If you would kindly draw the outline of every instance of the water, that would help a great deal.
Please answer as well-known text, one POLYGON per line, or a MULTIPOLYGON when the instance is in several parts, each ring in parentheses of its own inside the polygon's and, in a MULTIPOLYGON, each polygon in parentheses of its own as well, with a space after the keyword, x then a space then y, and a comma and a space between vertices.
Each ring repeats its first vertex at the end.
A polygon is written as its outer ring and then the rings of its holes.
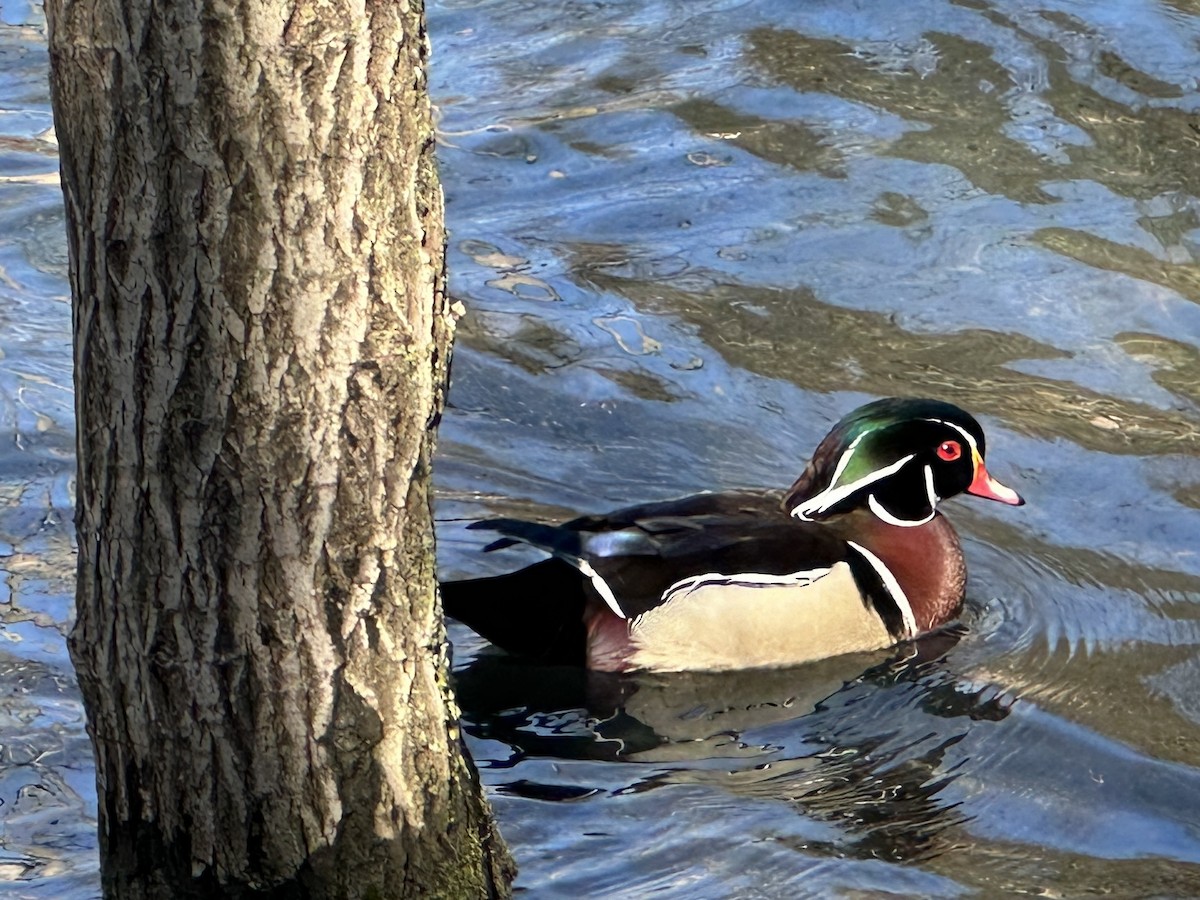
POLYGON ((74 465, 70 314, 62 204, 48 95, 48 65, 41 8, 20 2, 0 6, 0 894, 17 897, 88 897, 98 893, 94 772, 80 703, 64 645, 73 604, 74 558, 71 529, 74 465))
MULTIPOLYGON (((498 513, 557 518, 710 488, 789 485, 830 423, 862 401, 889 393, 941 396, 980 414, 988 430, 990 468, 1030 501, 1020 510, 963 499, 947 508, 964 539, 972 579, 962 630, 916 647, 778 672, 621 679, 519 666, 452 625, 467 734, 530 896, 723 897, 1042 895, 1200 896, 1200 307, 1200 7, 1190 0, 1073 2, 700 2, 441 2, 429 10, 451 254, 451 291, 465 304, 437 473, 440 561, 447 578, 496 572, 530 558, 511 551, 484 555, 466 522, 498 513)), ((97 891, 93 778, 63 640, 70 612, 72 469, 69 312, 40 8, 16 3, 0 12, 0 638, 0 891, 31 897, 92 897, 97 891)))
POLYGON ((881 6, 847 3, 444 3, 433 12, 452 256, 452 289, 471 312, 461 331, 439 469, 442 568, 451 577, 502 570, 513 556, 483 555, 465 522, 497 513, 557 517, 708 488, 787 486, 832 421, 867 398, 891 394, 939 395, 979 413, 988 427, 991 468, 1030 500, 1021 511, 961 500, 948 511, 964 536, 972 578, 964 633, 906 659, 866 658, 781 673, 610 681, 514 667, 456 630, 463 704, 475 754, 523 870, 518 884, 537 896, 756 897, 997 894, 1188 896, 1200 895, 1200 610, 1198 416, 1200 301, 1200 8, 1192 4, 919 2, 881 6))

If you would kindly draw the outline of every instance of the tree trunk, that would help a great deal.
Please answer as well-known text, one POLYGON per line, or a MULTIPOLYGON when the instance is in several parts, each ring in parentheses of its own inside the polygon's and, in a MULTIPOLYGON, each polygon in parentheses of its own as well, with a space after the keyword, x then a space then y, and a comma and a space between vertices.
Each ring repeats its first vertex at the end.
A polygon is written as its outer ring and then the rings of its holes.
POLYGON ((444 231, 425 75, 428 53, 421 2, 331 0, 48 0, 52 85, 67 213, 73 298, 78 451, 78 618, 71 642, 96 754, 103 881, 109 897, 469 897, 507 894, 512 868, 458 734, 435 579, 428 479, 435 423, 442 407, 453 321, 444 290, 444 231))

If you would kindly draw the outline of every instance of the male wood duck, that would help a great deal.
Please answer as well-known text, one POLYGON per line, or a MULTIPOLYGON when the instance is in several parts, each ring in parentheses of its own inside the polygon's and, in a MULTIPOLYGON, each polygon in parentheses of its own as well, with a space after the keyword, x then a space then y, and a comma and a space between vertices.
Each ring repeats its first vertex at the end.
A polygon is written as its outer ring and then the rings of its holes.
POLYGON ((707 670, 786 666, 846 653, 884 648, 940 627, 959 614, 967 573, 958 537, 937 506, 961 491, 1018 507, 1023 498, 991 476, 984 463, 985 437, 978 422, 959 407, 935 400, 890 398, 872 402, 850 413, 822 440, 802 474, 786 493, 742 491, 703 494, 623 509, 606 516, 583 516, 559 526, 499 518, 469 525, 503 534, 486 551, 526 542, 552 557, 511 574, 441 585, 445 611, 506 651, 550 662, 577 664, 609 672, 707 670))

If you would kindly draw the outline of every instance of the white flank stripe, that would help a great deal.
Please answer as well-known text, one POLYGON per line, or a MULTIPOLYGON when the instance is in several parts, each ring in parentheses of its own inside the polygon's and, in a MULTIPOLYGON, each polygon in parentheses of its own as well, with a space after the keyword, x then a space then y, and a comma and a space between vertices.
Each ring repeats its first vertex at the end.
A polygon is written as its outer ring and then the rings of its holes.
POLYGON ((576 565, 582 573, 589 577, 593 586, 613 612, 622 619, 628 618, 618 604, 614 594, 609 586, 604 580, 586 560, 576 560, 576 565))
POLYGON ((916 454, 911 454, 883 468, 870 473, 859 480, 838 488, 830 487, 800 504, 792 510, 791 516, 807 520, 810 514, 824 512, 862 487, 875 482, 895 473, 914 458, 916 454))
POLYGON ((829 567, 811 570, 805 570, 783 575, 771 575, 756 573, 740 573, 733 576, 719 573, 709 573, 688 577, 668 587, 662 595, 663 602, 669 601, 677 593, 688 593, 701 587, 718 584, 745 586, 796 585, 806 585, 816 581, 829 573, 829 567))
POLYGON ((906 638, 914 638, 918 632, 914 614, 907 598, 894 575, 878 557, 860 545, 852 541, 846 542, 865 559, 877 573, 900 610, 906 633, 906 638))

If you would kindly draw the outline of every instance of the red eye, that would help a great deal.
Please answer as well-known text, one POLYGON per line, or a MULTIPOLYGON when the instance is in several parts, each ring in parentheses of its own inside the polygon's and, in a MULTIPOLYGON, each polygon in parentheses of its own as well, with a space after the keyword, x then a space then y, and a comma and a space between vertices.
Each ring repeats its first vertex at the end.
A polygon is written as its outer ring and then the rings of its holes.
POLYGON ((961 445, 957 442, 953 441, 948 441, 942 443, 937 449, 937 454, 940 459, 947 461, 954 461, 961 457, 962 453, 961 445))

